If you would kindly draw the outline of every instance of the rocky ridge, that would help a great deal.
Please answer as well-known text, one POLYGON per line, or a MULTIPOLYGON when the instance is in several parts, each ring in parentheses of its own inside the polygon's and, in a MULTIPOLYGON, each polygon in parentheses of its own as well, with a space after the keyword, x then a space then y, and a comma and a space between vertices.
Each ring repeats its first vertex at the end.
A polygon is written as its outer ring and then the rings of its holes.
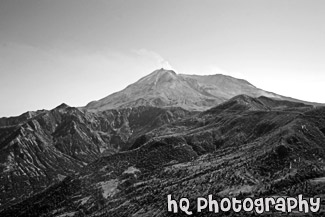
POLYGON ((29 115, 26 113, 18 117, 4 118, 0 119, 0 180, 1 186, 0 207, 5 207, 16 202, 24 199, 63 179, 67 176, 79 172, 81 168, 93 161, 104 155, 109 155, 128 148, 138 136, 164 124, 169 123, 189 115, 191 113, 180 108, 173 108, 167 109, 148 107, 141 107, 117 110, 109 110, 97 113, 89 113, 63 104, 52 110, 48 111, 43 110, 29 115))
MULTIPOLYGON (((56 216, 66 215, 79 216, 170 216, 166 209, 166 198, 169 193, 175 200, 185 197, 190 198, 192 210, 195 210, 195 198, 199 196, 207 197, 210 193, 217 199, 225 196, 241 198, 245 197, 296 196, 301 193, 306 197, 319 196, 323 198, 325 184, 322 180, 325 175, 325 145, 325 112, 324 107, 315 108, 311 106, 302 104, 276 100, 264 97, 254 98, 244 95, 235 97, 224 103, 209 110, 186 117, 167 125, 163 125, 144 134, 142 139, 125 151, 108 156, 101 157, 83 168, 80 173, 66 178, 61 182, 45 191, 7 209, 2 212, 0 216, 11 216, 14 212, 16 216, 56 216)), ((219 213, 219 216, 254 216, 254 213, 228 213, 219 213)), ((195 216, 215 216, 212 212, 195 213, 195 216)), ((272 211, 264 216, 279 216, 282 214, 272 211)), ((320 211, 316 216, 322 216, 324 212, 324 204, 320 211)), ((181 213, 177 216, 187 216, 181 213)))

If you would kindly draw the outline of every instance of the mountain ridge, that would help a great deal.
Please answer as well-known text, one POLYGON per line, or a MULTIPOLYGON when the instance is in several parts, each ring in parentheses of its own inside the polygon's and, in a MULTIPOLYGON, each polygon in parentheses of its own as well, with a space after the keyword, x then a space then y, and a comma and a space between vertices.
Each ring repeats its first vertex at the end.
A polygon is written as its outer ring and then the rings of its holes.
POLYGON ((78 108, 71 107, 64 103, 51 110, 42 110, 24 113, 20 116, 0 119, 0 181, 2 193, 0 197, 0 213, 4 216, 35 216, 35 212, 42 216, 59 216, 74 213, 84 217, 91 213, 97 216, 104 216, 108 213, 117 217, 119 212, 128 216, 132 214, 140 217, 142 212, 150 216, 157 205, 162 206, 158 210, 164 216, 164 205, 161 198, 167 192, 192 192, 188 196, 193 197, 201 189, 209 192, 211 187, 216 194, 226 195, 230 188, 252 188, 245 193, 256 195, 271 195, 283 193, 279 187, 292 191, 290 183, 295 187, 302 188, 296 180, 301 178, 307 182, 312 178, 320 178, 325 176, 325 170, 316 167, 325 166, 325 148, 322 144, 325 139, 325 108, 305 104, 301 101, 279 95, 259 89, 247 81, 223 75, 191 75, 177 74, 171 70, 158 69, 120 91, 112 94, 98 101, 89 103, 86 107, 78 108), (292 170, 291 166, 302 171, 302 176, 296 172, 293 179, 285 173, 292 170), (106 187, 112 187, 113 191, 108 193, 106 187), (207 183, 211 183, 209 188, 203 189, 207 183), (215 188, 213 183, 223 183, 215 188), (197 187, 188 190, 188 185, 197 187), (265 168, 273 172, 268 174, 265 168), (183 183, 175 187, 174 183, 183 183), (146 206, 145 210, 139 210, 146 206))
MULTIPOLYGON (((309 197, 319 196, 324 199, 325 191, 323 177, 325 177, 325 145, 325 107, 316 107, 299 103, 271 99, 266 97, 255 98, 245 95, 239 95, 206 111, 190 115, 165 125, 161 125, 146 133, 127 150, 119 152, 109 156, 103 156, 84 167, 78 174, 73 174, 54 186, 21 202, 0 211, 2 216, 87 216, 170 216, 166 208, 166 198, 169 193, 177 200, 185 197, 192 201, 199 197, 206 197, 210 194, 219 198, 226 197, 246 198, 277 197, 295 197, 299 194, 309 197)), ((255 216, 255 213, 242 213, 226 212, 219 216, 255 216)), ((215 216, 215 213, 206 212, 193 214, 196 216, 215 216)), ((264 216, 283 216, 273 210, 264 216)), ((325 209, 322 203, 321 211, 314 216, 323 216, 325 209)))
POLYGON ((317 103, 308 102, 284 96, 260 89, 243 79, 239 79, 226 75, 219 74, 211 75, 196 75, 178 74, 174 71, 161 68, 141 78, 134 83, 129 85, 122 90, 111 94, 99 100, 88 103, 83 109, 91 111, 102 111, 108 109, 112 109, 132 107, 143 106, 170 107, 181 107, 187 110, 192 110, 201 111, 206 110, 231 98, 237 95, 244 94, 253 97, 263 96, 276 99, 287 100, 295 102, 301 102, 307 104, 317 105, 317 103))
POLYGON ((43 110, 35 112, 28 112, 16 117, 4 118, 0 119, 0 183, 2 187, 2 192, 0 195, 0 209, 6 206, 21 200, 40 191, 46 187, 59 181, 64 177, 80 171, 80 168, 95 160, 102 155, 109 155, 128 148, 141 135, 159 126, 176 120, 192 113, 191 112, 178 108, 137 107, 132 109, 128 108, 116 110, 108 110, 96 113, 91 113, 63 104, 62 104, 51 110, 43 110))

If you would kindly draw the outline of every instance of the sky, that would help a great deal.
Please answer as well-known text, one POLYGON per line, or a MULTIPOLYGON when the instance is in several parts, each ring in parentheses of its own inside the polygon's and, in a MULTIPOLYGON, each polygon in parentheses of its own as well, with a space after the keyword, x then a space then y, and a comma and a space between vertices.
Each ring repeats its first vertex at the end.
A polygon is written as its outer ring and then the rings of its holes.
POLYGON ((257 87, 286 96, 308 101, 325 103, 325 1, 319 0, 99 0, 0 0, 0 116, 15 116, 27 111, 42 109, 51 109, 64 102, 71 106, 83 106, 91 101, 100 99, 112 93, 123 89, 128 85, 157 69, 162 67, 175 70, 177 74, 224 74, 239 78, 245 79, 257 87))

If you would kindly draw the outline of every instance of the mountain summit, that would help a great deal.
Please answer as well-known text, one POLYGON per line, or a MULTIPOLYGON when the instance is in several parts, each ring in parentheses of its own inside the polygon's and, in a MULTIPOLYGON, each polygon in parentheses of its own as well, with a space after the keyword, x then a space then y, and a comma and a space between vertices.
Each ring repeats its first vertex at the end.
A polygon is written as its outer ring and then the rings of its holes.
POLYGON ((193 75, 177 74, 172 70, 167 70, 162 68, 157 70, 156 70, 132 84, 128 86, 123 90, 112 94, 100 100, 91 102, 85 106, 86 109, 96 111, 101 111, 111 109, 144 106, 167 107, 181 107, 188 110, 205 110, 223 102, 237 95, 244 94, 254 97, 265 96, 280 99, 291 99, 276 94, 259 89, 254 86, 245 80, 235 78, 221 74, 200 76, 202 75, 193 75))

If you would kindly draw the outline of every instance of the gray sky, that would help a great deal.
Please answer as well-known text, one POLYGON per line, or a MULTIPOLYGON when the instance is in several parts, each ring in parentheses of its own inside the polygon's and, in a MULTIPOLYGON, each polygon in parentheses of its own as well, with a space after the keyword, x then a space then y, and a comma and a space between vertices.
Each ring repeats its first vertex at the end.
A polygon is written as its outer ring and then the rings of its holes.
POLYGON ((0 117, 18 115, 28 110, 50 109, 64 102, 72 106, 82 106, 93 100, 97 100, 121 89, 156 69, 163 67, 174 69, 177 73, 196 74, 211 74, 222 73, 245 79, 260 88, 280 94, 304 100, 325 103, 325 1, 317 0, 151 0, 0 0, 0 117))

